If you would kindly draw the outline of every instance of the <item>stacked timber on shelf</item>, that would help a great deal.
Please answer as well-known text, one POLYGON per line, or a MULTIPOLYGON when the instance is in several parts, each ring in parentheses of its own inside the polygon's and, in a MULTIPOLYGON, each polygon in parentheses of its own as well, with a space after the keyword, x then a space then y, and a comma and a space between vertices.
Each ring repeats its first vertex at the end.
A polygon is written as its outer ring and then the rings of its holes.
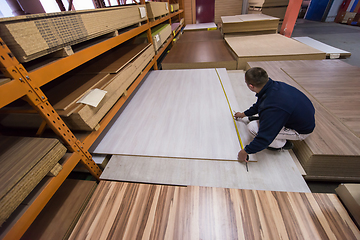
POLYGON ((69 239, 130 239, 135 237, 141 239, 320 239, 360 239, 360 232, 335 194, 304 193, 246 190, 226 188, 218 188, 191 186, 186 187, 119 182, 101 181, 89 203, 91 207, 84 211, 69 239))
POLYGON ((274 18, 276 17, 269 16, 262 14, 242 14, 244 15, 229 16, 225 16, 221 17, 222 27, 222 33, 225 34, 231 33, 242 34, 262 34, 277 33, 279 22, 279 18, 274 18))
POLYGON ((64 182, 55 194, 35 220, 21 239, 35 239, 39 240, 56 239, 67 239, 71 233, 92 195, 95 190, 97 185, 95 181, 91 181, 67 179, 64 182))
POLYGON ((237 69, 245 69, 246 65, 246 62, 253 61, 268 61, 291 60, 320 60, 326 58, 326 53, 308 46, 297 41, 279 34, 262 34, 264 35, 244 36, 228 36, 224 39, 237 57, 237 69))
POLYGON ((249 4, 248 13, 253 14, 263 13, 264 14, 279 18, 281 20, 283 20, 286 12, 289 1, 290 0, 249 0, 249 4))
POLYGON ((0 185, 0 225, 2 225, 11 214, 21 203, 37 185, 52 169, 64 155, 67 149, 56 139, 33 138, 21 137, 14 137, 0 136, 0 143, 1 148, 0 153, 0 165, 1 163, 0 174, 1 178, 0 185))
POLYGON ((219 30, 212 31, 185 31, 182 35, 179 40, 172 48, 162 62, 162 69, 185 69, 208 68, 219 68, 236 69, 236 61, 234 57, 227 47, 219 30))
POLYGON ((303 141, 294 141, 294 151, 297 157, 307 174, 305 178, 309 179, 336 180, 360 180, 360 109, 359 111, 360 100, 358 94, 360 90, 360 85, 358 79, 360 72, 359 68, 349 65, 339 60, 324 60, 320 61, 291 61, 257 62, 249 62, 247 67, 262 67, 267 71, 272 79, 282 81, 290 84, 296 87, 305 93, 313 103, 315 110, 316 127, 313 133, 303 141))
MULTIPOLYGON (((169 24, 160 24, 155 27, 151 29, 151 31, 152 39, 155 51, 158 51, 160 47, 164 44, 171 34, 172 30, 171 25, 169 24)), ((136 41, 139 42, 147 42, 147 33, 144 33, 138 37, 136 41)))
POLYGON ((173 12, 180 10, 179 9, 179 3, 174 3, 176 4, 170 4, 170 11, 173 12))
POLYGON ((75 11, 20 16, 0 19, 0 36, 5 42, 11 51, 20 62, 26 62, 75 44, 106 34, 117 31, 116 30, 130 26, 146 20, 146 11, 144 16, 140 14, 140 9, 144 9, 145 5, 137 5, 135 6, 129 6, 91 10, 75 11))
POLYGON ((243 1, 241 0, 215 0, 215 8, 214 21, 216 24, 220 24, 221 22, 221 17, 224 16, 229 16, 238 15, 242 14, 242 9, 243 1))
POLYGON ((169 13, 169 7, 167 2, 146 2, 146 7, 148 18, 152 20, 156 20, 154 19, 157 18, 161 16, 163 16, 169 13))
MULTIPOLYGON (((154 49, 151 44, 124 44, 114 49, 110 52, 102 55, 94 59, 76 73, 71 75, 66 75, 51 83, 45 86, 43 90, 56 111, 62 118, 70 129, 77 130, 91 131, 97 128, 100 121, 123 94, 126 94, 126 90, 154 57, 154 49), (78 101, 87 96, 94 99, 99 90, 105 91, 103 98, 98 99, 97 105, 90 105, 78 101)), ((9 114, 7 115, 2 115, 2 125, 10 127, 38 127, 42 119, 36 114, 26 117, 22 114, 9 114)))

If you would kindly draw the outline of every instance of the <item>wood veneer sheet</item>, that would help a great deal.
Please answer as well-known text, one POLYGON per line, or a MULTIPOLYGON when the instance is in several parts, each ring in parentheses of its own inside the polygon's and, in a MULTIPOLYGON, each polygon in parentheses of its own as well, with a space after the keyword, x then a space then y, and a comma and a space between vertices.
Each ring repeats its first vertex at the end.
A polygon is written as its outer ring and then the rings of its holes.
POLYGON ((209 28, 213 29, 217 29, 217 28, 216 24, 212 22, 213 23, 207 23, 191 24, 187 24, 185 28, 184 27, 184 31, 195 30, 208 30, 209 28))
POLYGON ((219 187, 228 188, 296 192, 311 192, 292 160, 288 156, 287 152, 276 152, 264 151, 257 154, 258 162, 248 162, 249 173, 246 170, 245 164, 233 161, 219 161, 194 159, 149 157, 129 156, 113 155, 103 172, 100 179, 105 180, 133 182, 163 184, 171 185, 219 187))
POLYGON ((299 193, 267 191, 243 190, 238 189, 199 187, 190 186, 186 187, 101 181, 83 214, 77 224, 69 239, 252 239, 309 239, 313 240, 332 239, 341 239, 354 240, 360 238, 360 232, 335 194, 299 193))
POLYGON ((215 69, 200 69, 196 70, 164 70, 151 72, 138 91, 98 145, 94 147, 93 153, 135 155, 209 159, 228 160, 237 161, 237 154, 240 147, 233 121, 225 96, 215 69))

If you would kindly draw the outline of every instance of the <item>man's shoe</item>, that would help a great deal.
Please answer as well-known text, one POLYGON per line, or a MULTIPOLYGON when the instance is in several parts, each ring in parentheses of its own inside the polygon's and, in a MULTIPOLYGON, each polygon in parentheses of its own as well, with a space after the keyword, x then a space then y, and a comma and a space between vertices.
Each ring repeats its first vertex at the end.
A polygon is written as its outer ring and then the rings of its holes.
POLYGON ((266 149, 273 151, 289 150, 293 149, 294 145, 291 141, 287 140, 286 141, 285 145, 281 148, 275 148, 269 147, 266 149))
POLYGON ((248 118, 250 122, 255 120, 259 120, 259 116, 249 116, 248 118))

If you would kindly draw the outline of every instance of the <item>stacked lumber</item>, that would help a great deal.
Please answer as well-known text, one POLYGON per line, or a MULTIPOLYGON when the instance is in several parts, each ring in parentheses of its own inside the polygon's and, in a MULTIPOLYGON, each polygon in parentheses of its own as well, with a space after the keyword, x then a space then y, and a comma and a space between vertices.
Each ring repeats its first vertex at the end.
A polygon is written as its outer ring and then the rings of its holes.
POLYGON ((260 34, 277 33, 279 22, 279 18, 269 16, 262 14, 242 14, 244 15, 229 16, 225 16, 221 17, 222 27, 222 34, 233 33, 247 33, 251 34, 255 33, 260 34))
POLYGON ((184 11, 185 25, 191 24, 195 24, 196 22, 196 4, 195 0, 185 0, 183 1, 184 7, 184 11))
MULTIPOLYGON (((160 47, 164 44, 171 34, 172 30, 172 26, 169 24, 159 24, 151 30, 152 39, 155 51, 155 52, 159 50, 160 47)), ((139 43, 148 42, 147 35, 146 31, 145 33, 144 33, 137 37, 136 42, 137 43, 139 43)))
POLYGON ((358 227, 360 227, 360 184, 340 184, 335 190, 337 194, 346 208, 357 224, 358 227))
POLYGON ((214 21, 216 24, 220 24, 221 22, 221 17, 223 16, 227 16, 240 15, 242 12, 242 7, 243 1, 241 0, 215 0, 215 12, 214 21))
POLYGON ((46 240, 49 239, 67 239, 71 233, 82 213, 91 197, 97 186, 95 181, 76 180, 70 179, 66 179, 29 228, 21 239, 25 240, 30 239, 46 240))
POLYGON ((0 225, 2 225, 11 214, 56 164, 64 155, 67 149, 56 139, 33 138, 23 137, 14 137, 0 136, 0 143, 1 147, 0 154, 0 165, 1 163, 0 174, 0 225))
POLYGON ((180 39, 172 48, 162 62, 162 69, 187 69, 210 68, 217 68, 236 69, 236 61, 224 41, 219 30, 215 30, 213 31, 185 31, 180 38, 180 39))
POLYGON ((294 86, 304 92, 312 102, 315 108, 315 114, 316 126, 314 132, 307 138, 303 141, 294 141, 294 152, 306 172, 305 179, 326 180, 341 180, 360 181, 360 150, 359 99, 358 94, 360 85, 357 79, 359 72, 359 68, 351 66, 339 60, 323 60, 321 61, 284 61, 262 62, 249 62, 247 67, 260 67, 264 68, 272 79, 282 81, 294 86))
POLYGON ((186 187, 118 182, 101 181, 89 203, 91 207, 84 211, 69 239, 130 239, 134 238, 143 239, 317 239, 360 239, 360 232, 348 214, 335 194, 301 193, 248 190, 191 186, 186 187))
POLYGON ((170 11, 173 12, 180 10, 179 9, 179 3, 174 3, 176 4, 170 4, 170 11))
POLYGON ((237 69, 245 69, 246 65, 246 62, 259 61, 268 61, 291 60, 320 60, 326 58, 326 53, 318 50, 292 39, 279 34, 262 34, 264 35, 248 36, 228 36, 224 39, 237 57, 237 69))
POLYGON ((250 0, 249 3, 248 13, 253 14, 262 13, 271 16, 279 18, 281 20, 283 20, 286 12, 289 1, 290 0, 250 0))
POLYGON ((146 2, 146 7, 148 18, 153 20, 158 17, 165 15, 169 13, 169 7, 167 2, 146 2))
POLYGON ((141 16, 140 9, 144 9, 144 5, 129 6, 110 8, 105 8, 92 10, 74 11, 54 13, 27 15, 0 19, 0 36, 5 42, 11 51, 20 62, 26 62, 56 51, 63 49, 65 47, 91 39, 146 20, 146 14, 141 16))
MULTIPOLYGON (((91 131, 97 128, 100 121, 122 95, 125 94, 127 89, 152 59, 154 55, 154 49, 151 44, 123 44, 112 51, 102 55, 89 62, 86 66, 75 74, 66 75, 52 82, 48 86, 44 86, 43 90, 49 101, 70 129, 77 130, 91 131), (78 101, 87 96, 91 98, 95 98, 94 93, 99 90, 106 91, 105 95, 99 99, 95 107, 78 101)), ((10 127, 24 127, 28 128, 35 127, 39 127, 40 116, 36 114, 24 117, 24 114, 9 114, 2 117, 1 123, 5 126, 10 127)))

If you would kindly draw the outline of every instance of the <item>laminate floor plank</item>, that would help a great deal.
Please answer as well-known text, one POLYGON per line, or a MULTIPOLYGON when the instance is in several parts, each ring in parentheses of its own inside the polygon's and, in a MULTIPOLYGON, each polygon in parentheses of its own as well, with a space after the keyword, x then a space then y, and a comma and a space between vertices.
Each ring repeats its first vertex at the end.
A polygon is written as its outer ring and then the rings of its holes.
POLYGON ((240 147, 233 121, 225 96, 215 69, 202 69, 198 70, 190 70, 152 71, 138 91, 98 145, 94 147, 94 153, 107 154, 118 154, 144 156, 191 158, 230 160, 237 161, 237 153, 240 147))
POLYGON ((339 119, 355 134, 360 138, 360 97, 358 93, 360 92, 360 83, 359 79, 360 73, 360 68, 349 65, 347 67, 343 66, 327 68, 319 68, 315 66, 309 67, 300 67, 296 68, 292 67, 286 67, 282 68, 290 77, 304 88, 310 94, 339 119))
MULTIPOLYGON (((329 69, 344 67, 345 70, 349 65, 339 60, 316 60, 310 61, 279 61, 249 62, 248 67, 262 67, 268 72, 269 76, 275 80, 283 81, 300 89, 307 95, 312 102, 315 108, 315 116, 316 126, 314 131, 308 138, 303 141, 294 141, 295 145, 294 152, 304 168, 307 174, 305 179, 338 180, 360 180, 360 141, 359 137, 354 134, 331 110, 326 107, 327 102, 323 103, 315 97, 317 93, 311 94, 303 87, 295 81, 281 69, 293 68, 304 69, 317 67, 321 71, 332 71, 329 69)), ((325 80, 325 78, 318 81, 325 80)), ((357 97, 353 100, 356 101, 357 97)))
POLYGON ((225 188, 215 188, 191 186, 187 187, 117 182, 107 181, 101 181, 99 185, 71 235, 69 239, 314 239, 360 239, 360 232, 338 199, 334 194, 299 193, 249 190, 225 188))

